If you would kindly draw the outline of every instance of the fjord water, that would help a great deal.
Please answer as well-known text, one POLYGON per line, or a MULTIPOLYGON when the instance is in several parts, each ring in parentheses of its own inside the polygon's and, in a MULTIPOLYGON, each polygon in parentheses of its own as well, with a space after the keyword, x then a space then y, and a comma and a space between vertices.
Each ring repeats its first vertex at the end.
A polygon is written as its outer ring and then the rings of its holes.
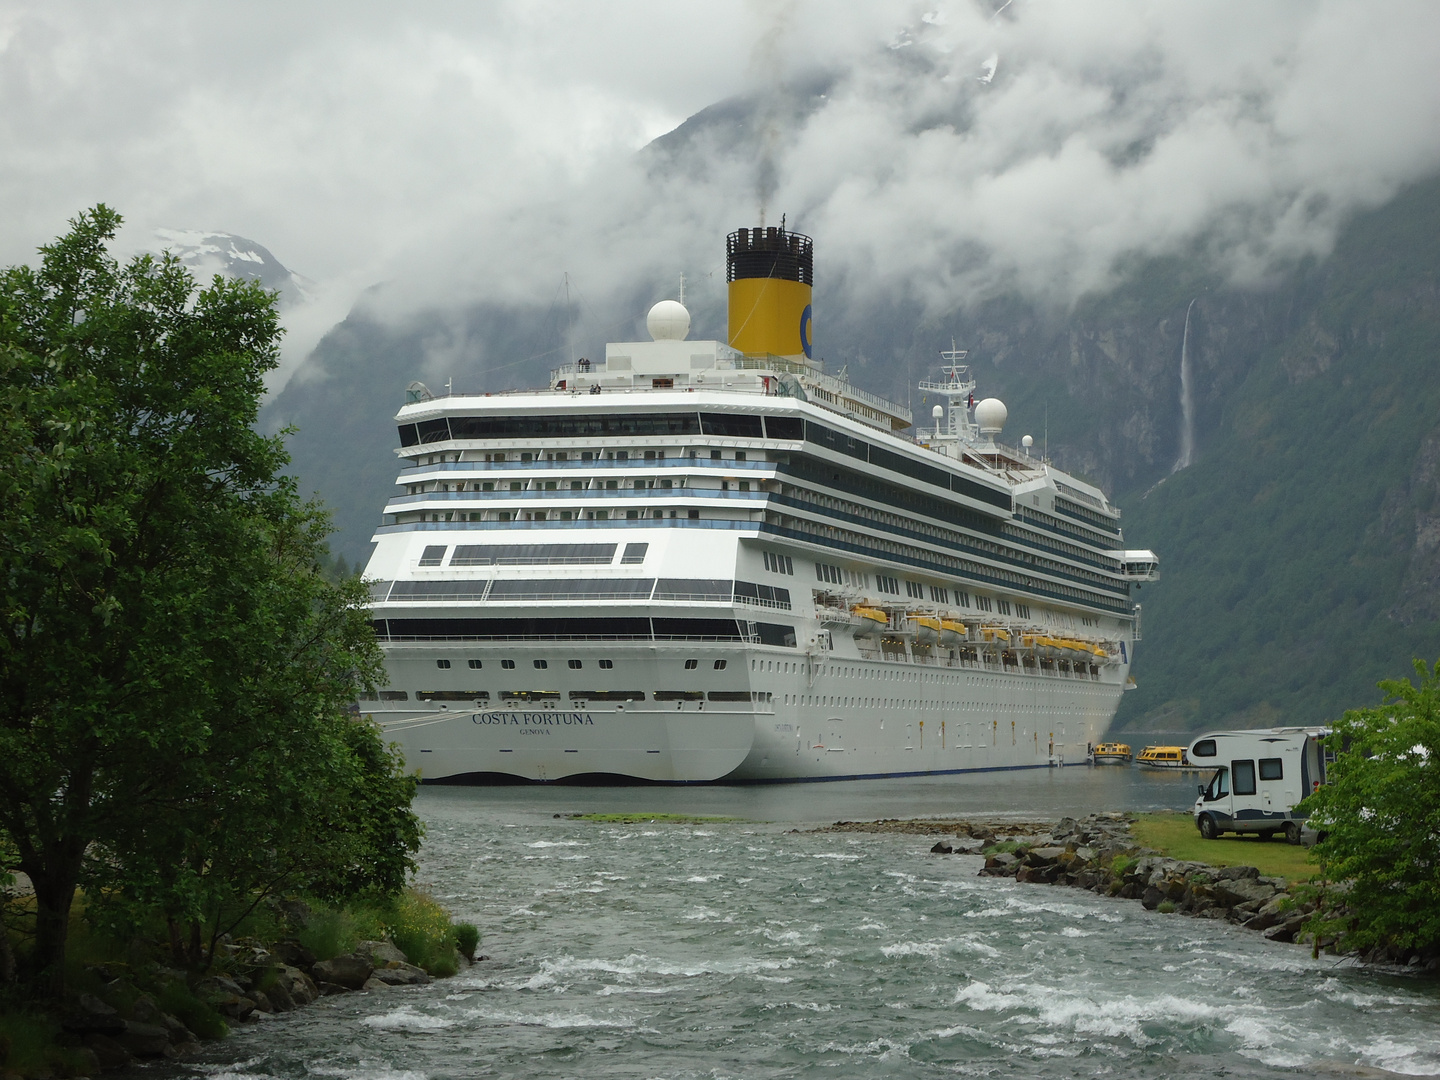
POLYGON ((359 1080, 445 1080, 452 1077, 1107 1077, 1356 1075, 1353 1064, 1423 1076, 1440 1073, 1440 988, 1435 981, 1323 959, 1221 922, 1163 915, 1077 890, 979 877, 977 856, 930 856, 931 836, 808 832, 818 822, 904 816, 990 815, 1023 818, 1187 805, 1195 777, 1078 767, 957 779, 748 787, 652 788, 503 787, 426 789, 416 803, 428 826, 420 876, 440 900, 482 929, 485 962, 431 986, 341 996, 243 1029, 195 1062, 166 1071, 234 1080, 339 1076, 359 1080), (614 824, 570 819, 577 812, 728 815, 744 822, 614 824))

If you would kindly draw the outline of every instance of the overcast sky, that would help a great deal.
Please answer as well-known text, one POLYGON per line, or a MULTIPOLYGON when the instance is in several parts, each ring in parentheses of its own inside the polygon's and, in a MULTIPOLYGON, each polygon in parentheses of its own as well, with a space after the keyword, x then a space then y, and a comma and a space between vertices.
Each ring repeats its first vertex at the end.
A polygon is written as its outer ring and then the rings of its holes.
POLYGON ((1440 4, 1065 3, 906 3, 889 0, 438 3, 0 3, 0 262, 25 261, 80 208, 105 200, 128 218, 127 244, 141 247, 157 227, 235 232, 264 244, 287 266, 319 283, 322 301, 296 321, 292 352, 341 315, 362 287, 396 281, 395 306, 532 296, 546 303, 562 270, 598 294, 645 274, 706 274, 720 252, 719 234, 759 215, 763 173, 767 210, 816 236, 828 272, 870 292, 906 289, 939 306, 1011 286, 1060 304, 1105 284, 1119 255, 1188 249, 1197 238, 1229 274, 1253 279, 1300 253, 1325 250, 1347 214, 1440 169, 1440 4), (761 96, 818 73, 828 78, 826 99, 798 120, 775 119, 766 169, 755 146, 720 148, 702 172, 658 178, 636 163, 635 151, 707 105, 741 93, 761 96))

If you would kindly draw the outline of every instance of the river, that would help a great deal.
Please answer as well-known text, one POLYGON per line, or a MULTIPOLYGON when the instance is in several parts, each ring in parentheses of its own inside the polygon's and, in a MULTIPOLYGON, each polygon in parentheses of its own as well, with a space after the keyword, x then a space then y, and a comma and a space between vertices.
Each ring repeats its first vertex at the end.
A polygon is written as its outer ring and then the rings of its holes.
POLYGON ((1095 1077, 1359 1075, 1353 1065, 1417 1075, 1440 1075, 1440 983, 1324 957, 1221 923, 1165 915, 1072 889, 977 877, 977 856, 929 856, 930 837, 804 832, 815 823, 845 819, 953 815, 1033 817, 1188 805, 1196 778, 1120 768, 1072 768, 929 781, 889 781, 749 787, 521 787, 425 789, 416 804, 428 827, 420 877, 438 899, 481 928, 486 962, 426 987, 341 996, 244 1028, 191 1063, 163 1067, 168 1075, 229 1080, 446 1080, 465 1077, 1095 1077), (572 820, 573 812, 672 813, 742 817, 741 823, 618 825, 572 820))

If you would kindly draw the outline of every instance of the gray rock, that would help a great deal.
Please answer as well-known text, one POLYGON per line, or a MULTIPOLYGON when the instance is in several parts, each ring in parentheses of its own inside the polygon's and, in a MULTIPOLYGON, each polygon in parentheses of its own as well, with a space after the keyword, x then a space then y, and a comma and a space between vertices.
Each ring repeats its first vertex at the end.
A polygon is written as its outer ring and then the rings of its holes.
POLYGON ((255 1001, 247 996, 241 995, 228 994, 218 998, 212 998, 212 1004, 222 1015, 238 1021, 243 1021, 250 1017, 255 1010, 255 1001))
POLYGON ((314 1001, 321 995, 311 976, 295 967, 285 966, 280 969, 277 979, 277 985, 283 985, 296 1005, 303 1005, 314 1001))
POLYGON ((317 982, 317 988, 320 996, 332 996, 345 993, 350 992, 351 988, 330 982, 317 982))
POLYGON ((245 990, 235 980, 223 975, 214 975, 200 980, 195 987, 196 994, 203 997, 210 995, 225 996, 244 996, 245 990))
POLYGON ((391 986, 406 985, 423 985, 431 982, 432 978, 424 969, 406 962, 393 962, 375 970, 372 978, 391 986))
POLYGON ((1025 857, 1025 862, 1031 866, 1048 866, 1059 860, 1065 853, 1064 848, 1060 847, 1049 846, 1047 847, 1037 847, 1030 850, 1025 857))
POLYGON ((388 984, 382 980, 372 976, 365 983, 360 989, 364 991, 370 991, 388 989, 388 984))
POLYGON ((268 1014, 276 1011, 270 1000, 269 996, 264 992, 257 989, 253 989, 248 992, 250 997, 254 1002, 255 1011, 268 1014))
POLYGON ((129 1053, 137 1057, 164 1057, 170 1049, 170 1032, 163 1026, 127 1020, 124 1033, 119 1036, 117 1040, 129 1053))
POLYGON ((1260 876, 1258 868, 1247 866, 1232 866, 1221 868, 1213 872, 1212 877, 1213 881, 1232 881, 1246 879, 1256 879, 1260 876))
POLYGON ((93 1052, 99 1061, 102 1069, 111 1070, 125 1067, 134 1063, 134 1056, 121 1044, 107 1035, 97 1032, 92 1032, 84 1035, 83 1040, 86 1047, 93 1052))
POLYGON ((933 854, 952 854, 954 849, 950 843, 944 840, 935 843, 929 851, 933 854))
POLYGON ((296 1003, 287 985, 287 980, 278 977, 266 993, 271 1005, 276 1012, 287 1012, 296 1008, 296 1003))
POLYGON ((1144 891, 1141 897, 1142 906, 1149 910, 1155 910, 1165 898, 1165 894, 1158 888, 1154 886, 1147 886, 1144 891))
POLYGON ((369 960, 376 967, 382 967, 386 964, 393 962, 405 963, 409 960, 400 949, 389 941, 364 941, 353 950, 353 955, 359 956, 369 960))
POLYGON ((330 960, 317 962, 312 969, 313 975, 317 983, 328 982, 353 990, 362 988, 374 969, 374 964, 367 958, 352 954, 336 957, 330 960))

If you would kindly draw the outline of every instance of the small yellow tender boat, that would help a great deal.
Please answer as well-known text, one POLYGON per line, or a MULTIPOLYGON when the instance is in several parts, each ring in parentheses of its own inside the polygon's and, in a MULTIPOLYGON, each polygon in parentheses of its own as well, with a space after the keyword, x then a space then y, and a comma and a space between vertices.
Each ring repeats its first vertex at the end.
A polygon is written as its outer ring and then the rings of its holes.
POLYGON ((924 645, 933 644, 939 639, 942 628, 941 620, 935 616, 911 613, 908 618, 916 634, 916 643, 924 645))
POLYGON ((1184 769, 1195 768, 1188 760, 1185 746, 1145 746, 1135 760, 1140 765, 1153 768, 1184 769))
POLYGON ((1133 759, 1132 747, 1128 744, 1116 742, 1103 742, 1096 745, 1092 753, 1092 761, 1096 764, 1129 764, 1133 759))
POLYGON ((941 623, 940 644, 948 646, 958 644, 966 639, 968 632, 966 625, 962 622, 947 618, 942 618, 941 623))
POLYGON ((854 637, 859 638, 872 636, 887 628, 889 620, 886 612, 880 609, 861 605, 852 609, 852 613, 860 619, 853 631, 854 637))

